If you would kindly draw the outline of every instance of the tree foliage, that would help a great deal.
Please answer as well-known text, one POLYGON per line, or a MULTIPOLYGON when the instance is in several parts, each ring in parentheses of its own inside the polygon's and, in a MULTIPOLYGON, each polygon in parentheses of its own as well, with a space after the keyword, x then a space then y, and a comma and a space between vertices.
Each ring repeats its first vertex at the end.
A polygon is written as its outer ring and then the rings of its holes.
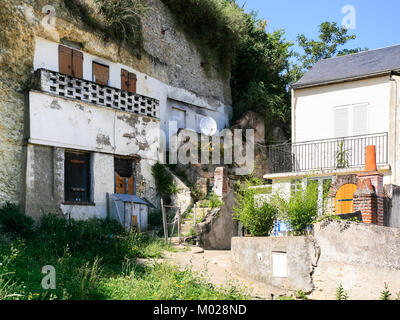
POLYGON ((310 40, 303 34, 298 35, 297 40, 300 47, 304 50, 304 55, 296 54, 300 61, 302 70, 305 71, 311 68, 314 64, 320 60, 342 55, 357 53, 365 49, 358 48, 352 49, 341 49, 339 48, 347 44, 350 40, 354 40, 357 36, 348 34, 348 30, 344 27, 339 25, 335 22, 324 22, 319 25, 319 40, 310 40))

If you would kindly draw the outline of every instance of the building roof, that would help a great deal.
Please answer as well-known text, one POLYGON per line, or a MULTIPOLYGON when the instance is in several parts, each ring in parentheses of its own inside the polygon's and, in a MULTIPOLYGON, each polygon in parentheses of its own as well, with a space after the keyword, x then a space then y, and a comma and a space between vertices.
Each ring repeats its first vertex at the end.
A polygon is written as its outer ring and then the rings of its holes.
POLYGON ((400 70, 400 45, 399 45, 342 56, 319 61, 297 82, 292 85, 292 88, 302 88, 338 82, 346 81, 381 75, 400 70))

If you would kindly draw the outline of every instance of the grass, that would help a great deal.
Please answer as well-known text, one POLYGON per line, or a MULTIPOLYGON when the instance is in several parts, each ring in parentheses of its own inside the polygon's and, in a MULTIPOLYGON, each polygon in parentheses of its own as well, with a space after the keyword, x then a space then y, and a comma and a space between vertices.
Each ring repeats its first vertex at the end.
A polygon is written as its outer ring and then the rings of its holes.
POLYGON ((65 299, 70 300, 103 299, 138 299, 142 300, 155 299, 195 299, 242 299, 250 297, 236 287, 229 285, 225 288, 216 288, 204 276, 189 269, 180 270, 175 265, 162 262, 143 265, 136 261, 140 258, 154 259, 160 258, 165 250, 176 251, 176 249, 158 238, 154 238, 144 234, 127 233, 115 221, 95 219, 83 222, 65 219, 54 215, 46 215, 41 220, 39 225, 32 225, 31 230, 17 228, 0 233, 0 299, 33 300, 65 299), (42 288, 42 268, 48 265, 54 266, 56 273, 56 288, 47 290, 42 288))

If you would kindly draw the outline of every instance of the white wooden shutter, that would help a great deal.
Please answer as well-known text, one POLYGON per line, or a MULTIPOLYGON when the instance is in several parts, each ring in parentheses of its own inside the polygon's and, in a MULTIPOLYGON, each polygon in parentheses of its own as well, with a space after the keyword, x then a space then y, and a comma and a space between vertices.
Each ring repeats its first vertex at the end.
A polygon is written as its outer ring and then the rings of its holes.
POLYGON ((349 108, 338 108, 334 110, 335 116, 335 137, 345 137, 349 136, 349 108))
POLYGON ((364 135, 368 134, 368 105, 360 105, 358 106, 354 106, 353 111, 353 135, 355 136, 360 135, 364 135))

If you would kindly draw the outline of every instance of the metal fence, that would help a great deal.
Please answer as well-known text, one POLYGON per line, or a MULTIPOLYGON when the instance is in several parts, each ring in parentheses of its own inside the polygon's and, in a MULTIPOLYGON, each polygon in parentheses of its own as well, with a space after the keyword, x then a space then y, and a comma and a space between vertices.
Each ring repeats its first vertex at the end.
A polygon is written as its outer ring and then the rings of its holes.
POLYGON ((285 144, 269 146, 268 149, 270 167, 269 169, 270 173, 301 172, 328 169, 334 169, 358 167, 365 165, 365 153, 366 147, 372 145, 376 146, 376 160, 378 165, 388 164, 388 133, 375 134, 322 140, 310 141, 292 144, 285 144))

